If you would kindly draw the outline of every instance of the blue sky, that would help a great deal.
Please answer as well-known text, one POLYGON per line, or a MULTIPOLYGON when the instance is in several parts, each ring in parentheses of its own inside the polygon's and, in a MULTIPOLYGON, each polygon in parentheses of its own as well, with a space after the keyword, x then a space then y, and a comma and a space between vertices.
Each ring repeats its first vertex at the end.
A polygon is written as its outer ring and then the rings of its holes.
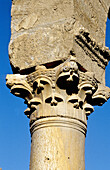
MULTIPOLYGON (((23 100, 12 95, 8 89, 5 84, 5 80, 6 74, 10 74, 12 73, 9 61, 8 54, 8 45, 10 38, 10 23, 11 17, 10 19, 11 0, 0 0, 0 167, 4 170, 29 170, 30 148, 31 140, 30 136, 29 127, 29 121, 25 115, 24 116, 24 111, 26 107, 23 100)), ((89 117, 88 124, 88 130, 86 139, 85 152, 86 166, 86 170, 110 170, 110 98, 109 101, 101 107, 95 107, 95 112, 89 117)), ((110 47, 110 20, 107 23, 107 28, 106 45, 110 47)), ((106 71, 106 83, 110 88, 110 65, 108 65, 106 71)))

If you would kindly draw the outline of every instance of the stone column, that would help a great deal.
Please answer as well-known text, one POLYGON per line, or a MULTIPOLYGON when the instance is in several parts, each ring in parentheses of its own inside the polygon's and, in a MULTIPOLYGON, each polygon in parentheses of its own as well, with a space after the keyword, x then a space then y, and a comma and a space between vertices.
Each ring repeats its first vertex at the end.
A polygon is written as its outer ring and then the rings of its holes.
POLYGON ((11 93, 17 96, 24 98, 26 103, 28 107, 25 111, 25 113, 30 119, 30 129, 32 137, 31 152, 30 166, 30 170, 51 169, 74 169, 74 170, 78 169, 84 170, 85 168, 84 154, 85 148, 85 139, 87 127, 87 118, 94 110, 92 105, 102 105, 106 101, 109 96, 110 90, 106 87, 98 83, 95 78, 93 73, 86 71, 87 72, 80 71, 80 67, 76 61, 76 57, 70 55, 68 60, 54 68, 48 69, 44 66, 37 66, 36 71, 27 75, 22 75, 18 74, 12 75, 7 75, 7 86, 11 89, 11 93))
POLYGON ((110 89, 105 86, 105 69, 110 58, 110 52, 108 48, 104 46, 105 24, 108 9, 106 3, 91 0, 89 1, 84 0, 85 5, 77 0, 66 0, 62 1, 52 0, 47 1, 43 0, 35 1, 37 0, 13 0, 12 11, 12 34, 9 49, 10 60, 14 74, 12 75, 7 75, 7 85, 13 94, 24 99, 27 106, 27 108, 24 113, 30 120, 30 129, 32 140, 31 147, 30 170, 57 170, 55 169, 64 170, 85 170, 85 160, 84 156, 85 148, 85 139, 87 128, 87 121, 88 117, 94 110, 93 105, 101 105, 105 103, 110 96, 110 89), (97 12, 96 7, 101 10, 97 12))

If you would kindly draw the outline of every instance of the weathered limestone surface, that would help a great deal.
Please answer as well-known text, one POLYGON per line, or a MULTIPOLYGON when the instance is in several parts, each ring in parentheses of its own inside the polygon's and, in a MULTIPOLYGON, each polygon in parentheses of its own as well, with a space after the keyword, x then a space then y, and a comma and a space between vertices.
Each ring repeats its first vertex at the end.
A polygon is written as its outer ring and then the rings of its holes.
POLYGON ((106 0, 48 0, 48 2, 45 0, 12 0, 12 22, 11 26, 12 33, 9 48, 9 52, 10 60, 14 75, 7 75, 7 86, 11 89, 11 93, 24 99, 27 106, 25 113, 30 120, 30 130, 32 138, 30 165, 30 170, 40 170, 44 169, 57 170, 55 169, 64 170, 84 170, 85 168, 84 156, 85 144, 85 139, 87 128, 87 118, 94 110, 93 106, 97 105, 101 106, 110 98, 110 89, 105 86, 105 69, 110 59, 110 51, 105 45, 105 30, 106 22, 109 11, 110 1, 106 0))
MULTIPOLYGON (((85 48, 80 47, 78 43, 76 43, 76 36, 79 36, 82 29, 86 29, 87 35, 86 34, 87 41, 90 37, 90 43, 92 43, 93 47, 92 51, 94 51, 95 45, 96 44, 96 48, 95 52, 100 53, 101 50, 105 52, 107 50, 102 47, 104 46, 105 32, 106 22, 108 11, 108 9, 110 2, 105 1, 101 0, 86 0, 82 1, 78 0, 49 0, 47 4, 46 0, 35 1, 37 0, 13 0, 12 11, 12 33, 9 50, 10 60, 12 65, 15 69, 15 73, 31 67, 35 67, 36 65, 48 63, 52 62, 56 60, 60 60, 63 61, 68 58, 70 51, 75 51, 78 60, 83 67, 88 70, 94 72, 98 69, 96 59, 104 68, 108 60, 104 61, 105 65, 101 64, 100 59, 94 58, 93 52, 83 49, 85 48), (93 65, 90 59, 91 57, 93 62, 94 61, 93 65), (90 63, 88 68, 88 62, 90 63), (97 46, 99 42, 98 47, 97 46)), ((98 76, 96 74, 96 78, 101 81, 104 81, 104 72, 101 66, 98 76)), ((106 55, 103 56, 106 58, 106 55)))

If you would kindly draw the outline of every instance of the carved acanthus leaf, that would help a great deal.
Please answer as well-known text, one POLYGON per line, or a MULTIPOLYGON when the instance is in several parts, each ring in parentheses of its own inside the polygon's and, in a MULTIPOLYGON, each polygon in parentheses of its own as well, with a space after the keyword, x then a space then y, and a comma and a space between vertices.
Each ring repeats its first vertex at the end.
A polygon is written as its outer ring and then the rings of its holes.
POLYGON ((79 102, 80 100, 79 96, 75 94, 73 94, 73 95, 69 97, 67 101, 73 104, 73 107, 78 109, 80 104, 79 102))
POLYGON ((62 96, 60 94, 56 93, 53 92, 52 95, 47 97, 45 101, 46 103, 50 103, 52 107, 53 106, 55 106, 59 103, 57 102, 62 102, 63 100, 62 96))
POLYGON ((94 94, 92 97, 92 104, 95 105, 99 105, 100 106, 104 104, 110 97, 110 88, 107 87, 101 84, 98 84, 98 89, 94 94))
POLYGON ((93 106, 91 104, 87 103, 86 102, 83 106, 83 110, 84 109, 86 115, 89 116, 94 110, 93 106))

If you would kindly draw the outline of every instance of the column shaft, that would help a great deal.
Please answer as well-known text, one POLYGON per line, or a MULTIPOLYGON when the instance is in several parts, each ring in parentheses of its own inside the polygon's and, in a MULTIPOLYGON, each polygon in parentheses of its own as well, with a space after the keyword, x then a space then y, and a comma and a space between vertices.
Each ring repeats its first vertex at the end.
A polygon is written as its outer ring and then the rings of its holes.
POLYGON ((35 121, 33 125, 31 127, 32 138, 31 151, 30 166, 30 170, 80 170, 85 170, 85 158, 84 154, 85 150, 85 143, 86 125, 85 123, 80 121, 76 119, 65 118, 59 117, 51 117, 49 118, 45 118, 35 121))

